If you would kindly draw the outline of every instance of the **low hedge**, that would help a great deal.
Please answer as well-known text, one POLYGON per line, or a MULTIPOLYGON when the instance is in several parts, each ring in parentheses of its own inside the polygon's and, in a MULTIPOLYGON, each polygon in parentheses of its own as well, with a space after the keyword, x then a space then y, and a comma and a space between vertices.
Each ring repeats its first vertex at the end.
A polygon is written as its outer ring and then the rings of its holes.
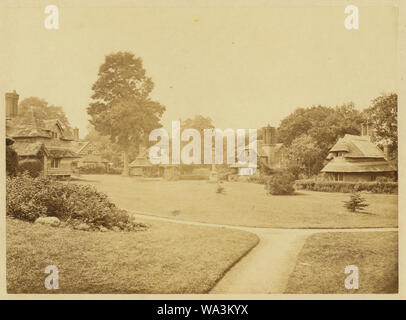
POLYGON ((122 230, 130 231, 134 229, 138 226, 127 212, 116 207, 114 203, 110 202, 106 194, 98 192, 93 186, 59 182, 48 178, 32 178, 26 172, 13 178, 7 176, 6 185, 6 214, 12 217, 33 222, 40 217, 52 216, 58 218, 62 221, 74 226, 81 223, 86 223, 93 229, 104 227, 110 229, 117 227, 122 230))
POLYGON ((332 181, 313 180, 307 179, 309 180, 296 180, 295 185, 296 189, 309 190, 315 191, 330 192, 335 192, 350 193, 354 192, 365 191, 374 193, 398 194, 398 183, 389 181, 358 182, 332 181))
POLYGON ((209 176, 206 174, 183 174, 185 175, 180 175, 179 178, 181 180, 209 180, 209 176))

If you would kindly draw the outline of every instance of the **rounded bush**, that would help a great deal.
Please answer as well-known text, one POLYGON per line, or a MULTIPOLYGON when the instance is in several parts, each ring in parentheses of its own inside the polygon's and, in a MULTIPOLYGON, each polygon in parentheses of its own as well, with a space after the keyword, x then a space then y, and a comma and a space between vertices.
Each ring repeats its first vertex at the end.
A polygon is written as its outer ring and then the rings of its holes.
POLYGON ((71 183, 63 183, 47 178, 33 178, 25 173, 12 178, 7 176, 6 187, 6 214, 23 220, 34 221, 38 218, 44 216, 53 216, 72 225, 76 225, 80 223, 86 223, 94 228, 99 227, 104 227, 110 229, 117 227, 123 230, 132 230, 137 226, 132 218, 127 212, 116 207, 114 203, 110 202, 107 196, 103 193, 98 192, 94 187, 87 185, 79 185, 71 183))
POLYGON ((265 189, 267 190, 268 194, 275 195, 286 195, 293 194, 295 190, 294 185, 295 179, 294 181, 294 176, 290 173, 286 171, 282 172, 279 172, 269 177, 265 185, 265 189))

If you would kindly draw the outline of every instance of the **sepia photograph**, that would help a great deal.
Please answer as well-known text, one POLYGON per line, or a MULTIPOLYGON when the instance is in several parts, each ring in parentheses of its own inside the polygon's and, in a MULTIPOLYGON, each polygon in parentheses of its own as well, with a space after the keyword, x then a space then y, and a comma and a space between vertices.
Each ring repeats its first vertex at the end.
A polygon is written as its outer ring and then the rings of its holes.
MULTIPOLYGON (((4 281, 1 294, 15 298, 45 294, 56 298, 63 295, 131 295, 131 300, 152 295, 205 295, 209 299, 255 296, 283 299, 295 294, 307 299, 315 295, 345 295, 345 300, 366 293, 400 298, 398 193, 400 144, 398 140, 399 49, 401 45, 398 1, 332 1, 304 2, 258 1, 141 1, 121 0, 43 1, 2 1, 0 15, 1 109, 4 143, 2 165, 4 201, 1 215, 4 281)), ((164 304, 155 311, 157 315, 188 315, 194 311, 183 306, 177 309, 164 304)), ((209 304, 201 307, 200 314, 223 314, 218 306, 209 304)), ((245 305, 235 305, 224 313, 244 315, 245 305)))

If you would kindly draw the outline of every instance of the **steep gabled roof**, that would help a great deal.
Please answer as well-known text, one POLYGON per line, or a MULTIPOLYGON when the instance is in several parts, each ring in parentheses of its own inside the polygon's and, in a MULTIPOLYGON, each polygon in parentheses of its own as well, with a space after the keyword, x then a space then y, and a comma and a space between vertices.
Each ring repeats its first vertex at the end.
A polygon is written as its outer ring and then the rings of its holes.
POLYGON ((331 148, 329 152, 345 152, 343 156, 347 158, 384 158, 384 154, 375 144, 371 142, 369 136, 359 136, 347 134, 344 137, 339 139, 335 145, 331 148))
POLYGON ((75 152, 79 154, 79 153, 83 151, 83 149, 91 143, 90 141, 72 141, 71 144, 71 149, 75 152))

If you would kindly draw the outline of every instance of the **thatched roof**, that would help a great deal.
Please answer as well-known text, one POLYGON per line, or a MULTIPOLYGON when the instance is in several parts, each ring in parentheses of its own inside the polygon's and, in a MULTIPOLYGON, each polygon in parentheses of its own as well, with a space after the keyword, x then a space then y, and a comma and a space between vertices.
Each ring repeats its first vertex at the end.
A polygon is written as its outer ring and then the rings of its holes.
POLYGON ((37 156, 40 151, 42 151, 46 154, 48 155, 49 154, 47 149, 46 148, 43 143, 39 142, 22 142, 17 140, 13 145, 13 149, 17 152, 18 156, 23 156, 21 157, 30 156, 37 156))
POLYGON ((330 161, 320 172, 353 172, 392 172, 396 170, 384 159, 354 159, 342 157, 336 157, 330 161))
POLYGON ((51 157, 56 158, 80 158, 80 156, 76 153, 68 148, 60 147, 54 147, 48 146, 47 148, 51 157))
POLYGON ((380 158, 384 159, 384 154, 375 144, 371 142, 369 136, 359 136, 347 134, 342 138, 340 138, 336 144, 330 149, 329 153, 336 152, 344 152, 344 157, 349 158, 380 158))

